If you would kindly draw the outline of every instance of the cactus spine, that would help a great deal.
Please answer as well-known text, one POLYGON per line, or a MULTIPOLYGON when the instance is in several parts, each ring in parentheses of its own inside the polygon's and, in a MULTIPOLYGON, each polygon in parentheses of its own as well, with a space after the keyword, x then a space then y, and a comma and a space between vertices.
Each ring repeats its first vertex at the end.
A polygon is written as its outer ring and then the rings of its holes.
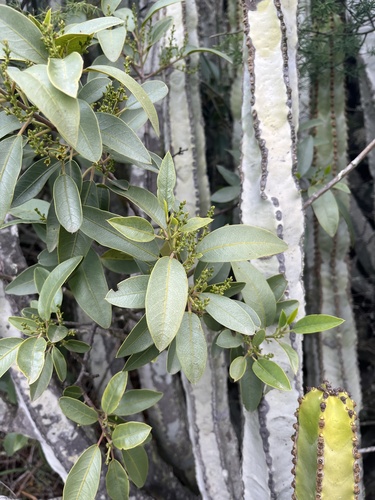
POLYGON ((360 467, 357 461, 360 457, 357 448, 355 403, 350 397, 348 393, 341 389, 333 389, 330 383, 326 382, 317 388, 312 388, 304 397, 299 400, 300 405, 296 412, 297 422, 295 426, 296 432, 292 438, 294 442, 293 451, 293 466, 292 473, 296 476, 292 484, 294 488, 293 500, 326 500, 335 498, 337 500, 357 500, 359 496, 360 467))

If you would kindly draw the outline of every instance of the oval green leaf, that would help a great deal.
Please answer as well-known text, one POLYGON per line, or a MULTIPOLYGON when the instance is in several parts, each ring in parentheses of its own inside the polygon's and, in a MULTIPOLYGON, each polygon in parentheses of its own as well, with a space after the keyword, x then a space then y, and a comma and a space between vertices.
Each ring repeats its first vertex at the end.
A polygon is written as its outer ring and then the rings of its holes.
POLYGON ((209 315, 219 323, 229 329, 247 335, 252 335, 255 331, 255 326, 253 320, 245 310, 237 303, 233 300, 227 297, 210 293, 202 293, 201 298, 210 298, 208 305, 206 306, 206 310, 209 315))
POLYGON ((274 362, 267 359, 261 358, 253 362, 252 369, 256 376, 263 382, 268 385, 277 389, 287 391, 291 390, 290 382, 287 376, 281 367, 274 362))
POLYGON ((154 230, 151 224, 145 219, 141 217, 133 216, 127 217, 116 217, 108 220, 109 224, 110 224, 125 237, 133 241, 142 242, 149 242, 155 239, 155 235, 154 230))
POLYGON ((102 397, 101 404, 103 410, 106 414, 110 414, 114 413, 117 408, 124 393, 126 388, 128 377, 128 372, 121 371, 113 376, 108 383, 105 389, 102 397))
POLYGON ((67 374, 67 364, 65 359, 63 355, 60 350, 56 347, 52 347, 52 352, 51 350, 53 364, 57 375, 60 381, 63 382, 65 381, 67 374))
POLYGON ((37 332, 38 327, 37 323, 33 320, 29 318, 21 317, 8 317, 8 322, 18 330, 25 334, 26 335, 30 335, 37 332))
POLYGON ((122 450, 128 450, 136 447, 142 444, 148 437, 150 433, 152 428, 148 425, 143 423, 137 422, 128 422, 121 424, 117 425, 112 435, 112 441, 115 447, 122 450))
POLYGON ((81 227, 82 221, 82 209, 80 195, 77 186, 72 178, 66 174, 61 174, 56 180, 53 187, 53 193, 55 209, 57 218, 61 225, 70 233, 75 233, 81 227))
POLYGON ((279 344, 287 355, 292 369, 295 374, 297 374, 299 365, 299 360, 298 353, 294 350, 292 346, 284 342, 279 342, 279 344))
POLYGON ((116 460, 111 460, 108 469, 106 476, 106 486, 107 492, 111 500, 128 500, 129 496, 129 481, 126 472, 121 464, 116 460))
POLYGON ((156 358, 160 354, 157 348, 154 344, 142 352, 136 353, 130 356, 126 362, 123 370, 129 371, 137 369, 140 367, 145 365, 156 358))
POLYGON ((23 271, 11 282, 7 285, 5 290, 6 294, 21 295, 19 296, 33 294, 37 293, 36 285, 34 279, 34 272, 36 268, 41 267, 37 264, 29 267, 23 271))
POLYGON ((5 5, 0 5, 0 27, 1 39, 7 41, 12 52, 23 59, 36 63, 46 63, 48 56, 48 52, 42 40, 42 34, 36 25, 25 15, 12 8, 5 5))
POLYGON ((89 206, 83 206, 83 221, 81 229, 84 233, 102 245, 117 250, 121 251, 139 260, 146 262, 153 262, 158 258, 159 252, 159 248, 155 241, 144 243, 135 242, 127 239, 118 233, 107 221, 117 215, 115 214, 89 206))
POLYGON ((308 334, 320 332, 328 330, 336 327, 342 324, 345 320, 341 318, 323 314, 315 314, 311 315, 308 315, 296 322, 292 329, 295 333, 302 334, 308 334))
POLYGON ((80 113, 78 100, 67 95, 55 88, 50 81, 48 77, 46 65, 35 65, 21 72, 18 68, 8 68, 7 71, 11 79, 15 81, 31 102, 35 104, 46 117, 47 119, 51 121, 58 131, 68 143, 73 146, 77 143, 80 113))
POLYGON ((229 370, 229 373, 234 382, 235 382, 241 379, 245 373, 247 365, 246 357, 242 356, 238 356, 231 362, 229 370))
POLYGON ((129 159, 130 160, 151 164, 151 158, 147 150, 141 141, 135 133, 126 123, 116 116, 106 113, 96 113, 102 138, 103 144, 112 150, 129 159))
POLYGON ((45 359, 44 365, 40 375, 36 381, 30 385, 30 397, 32 401, 34 401, 39 398, 42 394, 47 388, 49 384, 52 377, 53 369, 53 365, 51 353, 47 352, 45 359))
POLYGON ((81 78, 83 67, 83 60, 81 55, 77 52, 73 52, 66 57, 61 59, 53 58, 49 58, 47 67, 48 77, 53 86, 65 94, 76 99, 79 87, 79 82, 81 78))
POLYGON ((128 186, 127 189, 121 189, 109 180, 108 185, 109 189, 119 195, 128 199, 142 210, 157 224, 166 230, 166 222, 164 210, 159 206, 158 200, 154 194, 147 190, 136 186, 128 186))
POLYGON ((122 450, 122 454, 125 466, 129 476, 131 480, 138 488, 142 488, 145 483, 147 478, 149 465, 148 456, 143 446, 139 446, 129 450, 122 450))
POLYGON ((63 493, 63 500, 95 500, 97 491, 99 486, 102 461, 100 448, 96 445, 93 445, 83 452, 69 473, 66 482, 63 493))
POLYGON ((148 330, 145 314, 141 319, 133 328, 123 343, 120 347, 116 355, 117 359, 118 358, 131 355, 137 353, 142 352, 153 344, 152 338, 148 330))
POLYGON ((185 312, 183 316, 181 324, 176 336, 176 347, 177 355, 181 365, 182 370, 191 383, 197 383, 205 371, 207 359, 207 345, 206 341, 199 317, 195 314, 190 312, 185 312))
POLYGON ((32 199, 38 195, 51 175, 61 167, 61 162, 55 162, 48 166, 45 163, 45 158, 42 158, 30 166, 21 176, 18 180, 15 188, 13 201, 12 203, 12 207, 18 206, 32 199))
POLYGON ((22 163, 23 145, 22 136, 17 136, 8 138, 0 142, 0 224, 4 223, 5 217, 9 210, 11 205, 16 185, 17 179, 21 169, 22 163))
POLYGON ((126 392, 123 396, 117 408, 114 412, 115 415, 122 416, 127 416, 140 413, 154 405, 163 397, 163 393, 156 391, 144 389, 134 389, 126 392))
POLYGON ((98 33, 97 38, 105 56, 112 62, 116 62, 122 53, 125 40, 126 36, 126 30, 124 26, 119 26, 118 28, 112 29, 103 30, 98 33))
POLYGON ((147 288, 150 278, 148 275, 137 275, 129 278, 117 284, 118 291, 110 290, 105 298, 108 302, 116 306, 126 308, 144 308, 147 288))
POLYGON ((82 259, 82 257, 73 257, 58 265, 49 275, 43 285, 38 302, 38 312, 40 317, 47 321, 50 317, 53 306, 53 301, 56 294, 60 287, 63 285, 70 275, 78 265, 82 259))
POLYGON ((69 280, 69 285, 76 300, 83 311, 92 319, 103 328, 109 328, 112 321, 112 309, 109 303, 104 300, 108 291, 108 287, 103 268, 100 258, 93 249, 90 249, 79 267, 74 274, 69 280))
POLYGON ((90 345, 82 341, 76 340, 67 340, 62 343, 62 346, 66 348, 68 350, 72 352, 80 353, 82 354, 89 351, 92 347, 90 345))
POLYGON ((115 17, 111 17, 101 17, 93 19, 88 20, 80 23, 69 25, 65 30, 65 34, 75 34, 79 35, 83 34, 88 35, 92 35, 102 30, 110 28, 118 25, 123 24, 123 20, 119 18, 115 17))
POLYGON ((192 232, 207 226, 208 225, 212 222, 213 222, 213 219, 209 218, 195 217, 191 217, 187 222, 187 223, 182 226, 181 225, 180 231, 183 232, 192 232))
POLYGON ((249 262, 233 262, 232 267, 237 281, 241 281, 246 283, 245 287, 241 290, 244 302, 247 304, 256 312, 260 319, 263 327, 273 324, 276 312, 276 301, 273 293, 264 275, 249 262))
POLYGON ((262 397, 263 393, 263 384, 259 378, 255 374, 252 369, 253 362, 255 361, 251 358, 247 358, 247 367, 245 373, 239 382, 240 384, 240 388, 241 398, 244 406, 247 411, 255 411, 258 407, 262 397))
POLYGON ((167 256, 159 259, 152 270, 146 293, 146 316, 149 330, 156 346, 160 351, 164 350, 170 343, 176 335, 180 327, 182 319, 186 306, 188 294, 188 282, 186 273, 182 264, 178 261, 167 256))
POLYGON ((7 371, 16 359, 19 346, 20 346, 24 339, 16 338, 4 338, 0 340, 0 377, 2 377, 7 371))
MULTIPOLYGON (((338 228, 339 220, 340 216, 337 202, 335 197, 332 191, 328 191, 312 203, 312 207, 315 214, 321 227, 327 232, 329 236, 333 237, 336 233, 338 228)), ((313 186, 308 189, 308 195, 311 196, 318 190, 319 187, 313 186)))
POLYGON ((243 344, 243 340, 242 335, 238 334, 240 333, 233 332, 228 329, 224 329, 219 335, 216 341, 217 345, 223 348, 235 348, 240 346, 243 344))
POLYGON ((287 249, 287 245, 270 231, 257 227, 245 225, 233 225, 219 228, 210 233, 198 243, 196 250, 198 254, 203 254, 199 261, 208 262, 229 262, 244 261, 262 257, 266 257, 283 252, 287 249))
POLYGON ((19 368, 28 380, 29 385, 33 383, 39 378, 43 368, 45 360, 45 352, 47 344, 44 338, 31 337, 23 341, 21 345, 19 346, 16 360, 19 368))
POLYGON ((129 75, 123 71, 117 68, 104 65, 96 65, 88 68, 86 70, 100 72, 114 78, 124 85, 134 96, 138 100, 145 111, 157 135, 159 135, 159 123, 156 110, 144 89, 129 75))
POLYGON ((93 424, 98 421, 98 415, 96 411, 88 406, 84 403, 77 399, 65 396, 62 396, 59 400, 59 404, 63 413, 66 417, 80 425, 89 425, 93 424))
POLYGON ((102 140, 100 132, 99 125, 96 115, 89 104, 83 100, 78 99, 80 111, 80 117, 77 141, 73 146, 78 153, 86 159, 93 162, 97 162, 101 158, 102 152, 102 140))
POLYGON ((173 210, 174 204, 175 203, 174 190, 176 183, 176 173, 174 164, 173 159, 169 151, 167 153, 162 161, 157 178, 157 197, 161 206, 164 206, 164 202, 166 202, 169 211, 173 210))

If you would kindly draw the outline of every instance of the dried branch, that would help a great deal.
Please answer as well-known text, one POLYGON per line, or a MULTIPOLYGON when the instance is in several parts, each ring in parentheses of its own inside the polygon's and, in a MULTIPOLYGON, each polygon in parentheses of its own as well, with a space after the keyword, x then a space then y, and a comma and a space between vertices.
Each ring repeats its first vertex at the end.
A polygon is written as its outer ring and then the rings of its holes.
POLYGON ((375 146, 375 138, 353 161, 349 163, 349 165, 339 172, 335 177, 319 190, 312 195, 303 205, 303 210, 305 210, 314 202, 325 193, 344 178, 347 175, 358 166, 358 165, 369 153, 375 146))

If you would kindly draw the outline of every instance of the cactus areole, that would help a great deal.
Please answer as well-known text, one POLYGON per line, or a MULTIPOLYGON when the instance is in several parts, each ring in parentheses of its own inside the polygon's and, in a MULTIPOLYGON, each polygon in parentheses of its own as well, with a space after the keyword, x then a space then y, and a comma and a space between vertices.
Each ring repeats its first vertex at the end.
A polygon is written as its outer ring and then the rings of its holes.
POLYGON ((300 405, 296 412, 297 421, 295 425, 296 433, 292 438, 294 442, 293 451, 293 467, 292 472, 295 477, 292 484, 294 489, 293 500, 327 500, 331 499, 340 500, 357 500, 359 496, 360 467, 357 461, 360 456, 357 450, 356 421, 355 404, 347 392, 340 389, 334 389, 327 381, 317 388, 312 388, 304 397, 299 400, 300 405))

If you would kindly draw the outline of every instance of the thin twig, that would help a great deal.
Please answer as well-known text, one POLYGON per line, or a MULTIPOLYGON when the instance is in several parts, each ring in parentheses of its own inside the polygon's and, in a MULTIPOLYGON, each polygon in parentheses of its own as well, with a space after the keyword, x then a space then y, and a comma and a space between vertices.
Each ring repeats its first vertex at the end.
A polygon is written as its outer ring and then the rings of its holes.
POLYGON ((369 446, 371 447, 362 448, 357 451, 360 451, 358 452, 362 454, 366 453, 375 452, 375 446, 369 446))
POLYGON ((335 185, 339 182, 347 175, 358 166, 358 165, 369 153, 375 146, 375 138, 350 164, 342 170, 330 181, 326 185, 316 192, 305 202, 303 206, 303 210, 304 210, 335 185))

